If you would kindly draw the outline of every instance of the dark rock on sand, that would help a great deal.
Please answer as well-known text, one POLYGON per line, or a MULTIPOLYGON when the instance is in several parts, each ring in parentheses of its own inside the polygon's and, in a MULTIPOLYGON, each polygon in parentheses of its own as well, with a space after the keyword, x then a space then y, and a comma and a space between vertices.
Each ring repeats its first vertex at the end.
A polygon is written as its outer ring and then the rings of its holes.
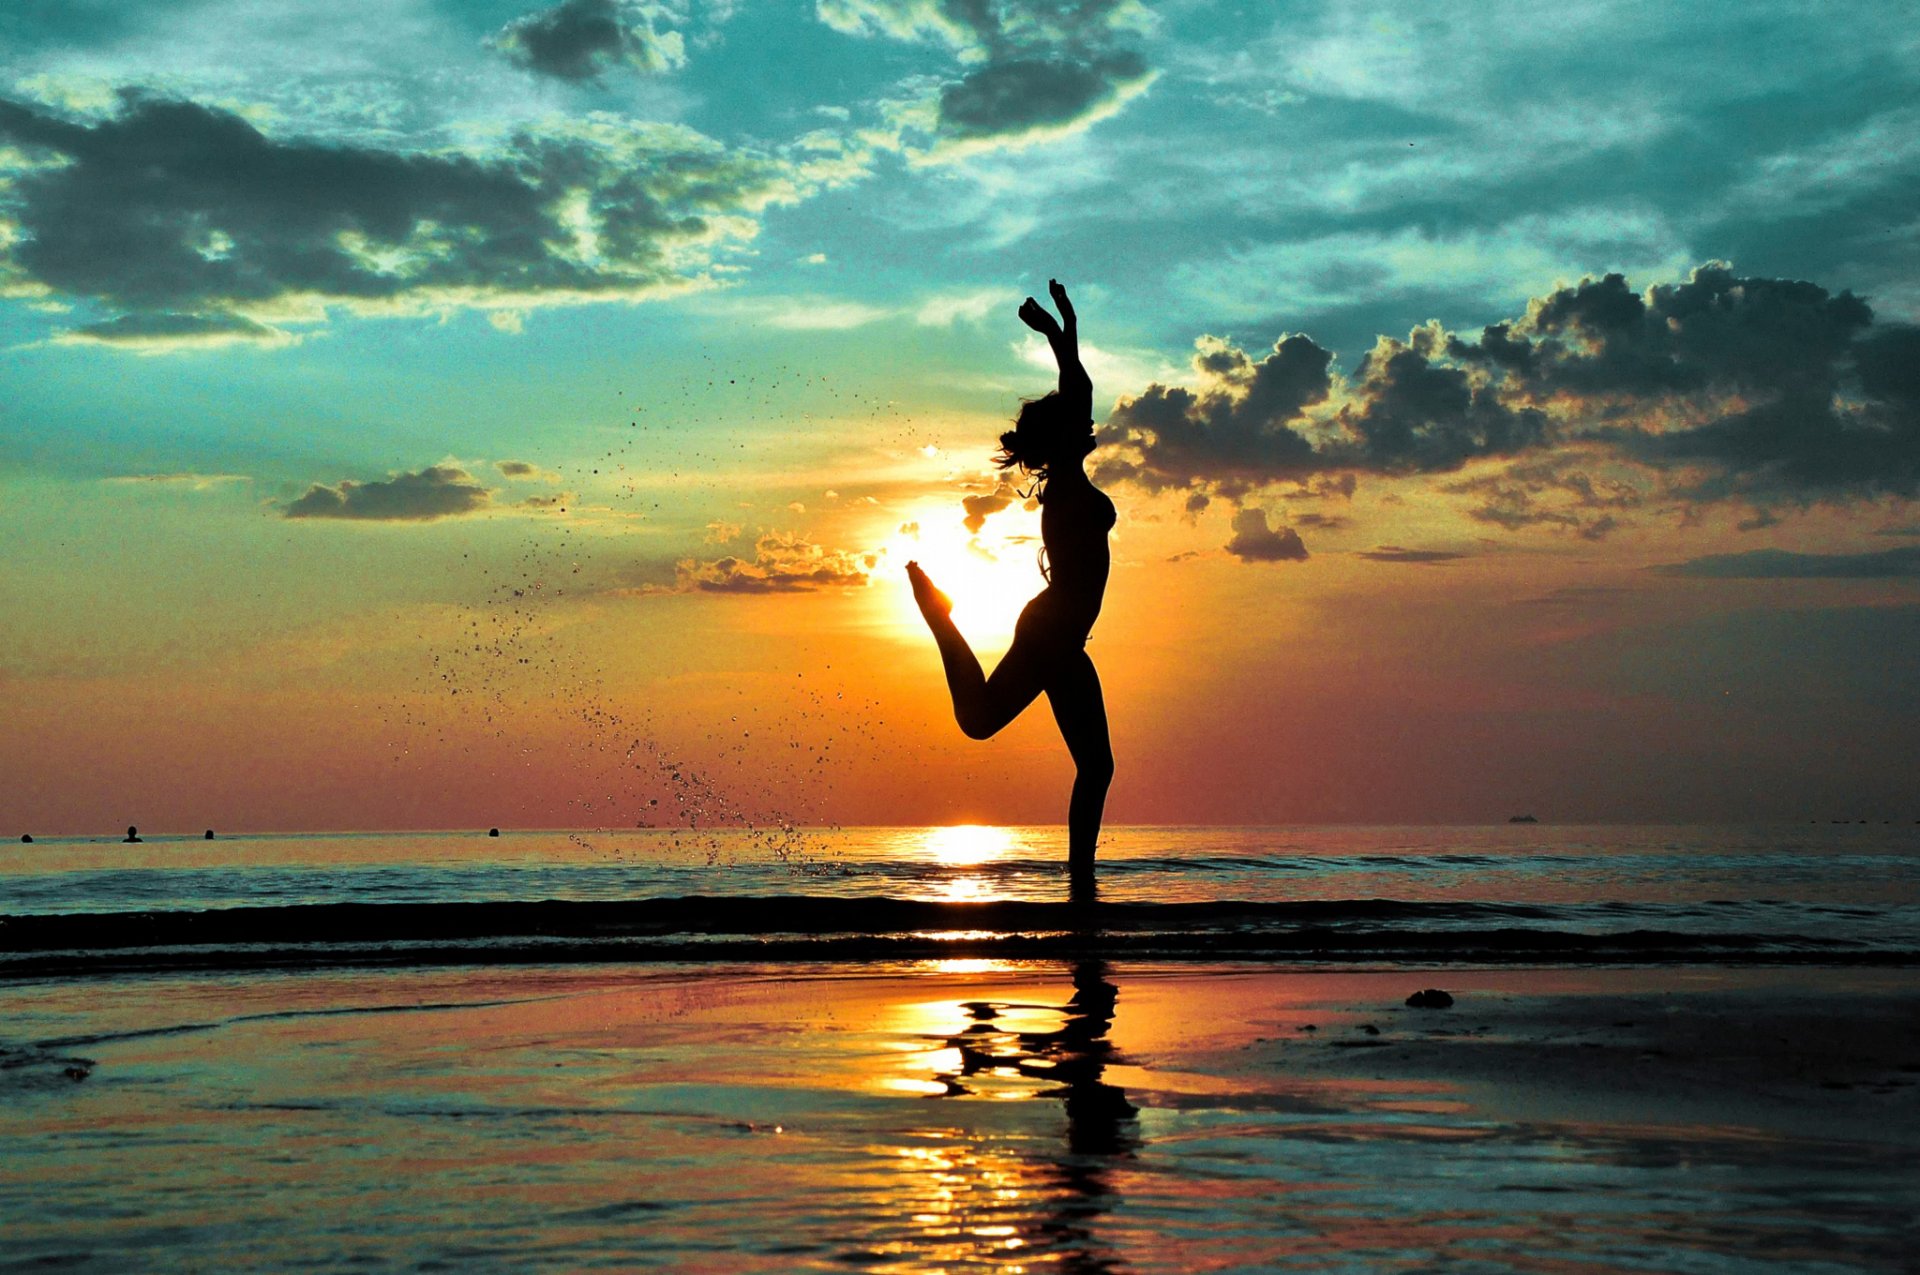
POLYGON ((1441 1009, 1450 1008, 1454 1003, 1453 997, 1444 990, 1431 988, 1418 991, 1407 998, 1405 1003, 1407 1007, 1429 1009, 1441 1009))

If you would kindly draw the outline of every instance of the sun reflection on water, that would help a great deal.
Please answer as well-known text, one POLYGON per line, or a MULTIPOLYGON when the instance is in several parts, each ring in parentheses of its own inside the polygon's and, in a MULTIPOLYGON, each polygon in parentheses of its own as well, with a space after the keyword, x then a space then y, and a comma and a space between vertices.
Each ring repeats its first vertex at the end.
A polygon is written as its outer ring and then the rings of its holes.
POLYGON ((970 824, 927 828, 925 832, 925 848, 929 857, 942 864, 956 866, 974 865, 1006 857, 1016 846, 1010 829, 998 826, 970 824))
POLYGON ((1023 1272, 1032 1264, 1066 1270, 1110 1270, 1114 1256, 1100 1240, 1097 1224, 1119 1198, 1110 1177, 1114 1165, 1131 1158, 1138 1143, 1137 1112, 1122 1090, 1102 1078, 1110 1063, 1119 1062, 1107 1037, 1119 996, 1102 963, 1088 961, 1073 967, 1073 995, 1063 1004, 997 1000, 939 1000, 899 1006, 894 1028, 904 1038, 890 1043, 887 1074, 876 1078, 881 1090, 927 1102, 1059 1100, 1065 1117, 1064 1137, 1007 1127, 990 1134, 962 1123, 920 1130, 909 1144, 896 1147, 897 1195, 908 1229, 871 1248, 881 1271, 977 1267, 1023 1272))

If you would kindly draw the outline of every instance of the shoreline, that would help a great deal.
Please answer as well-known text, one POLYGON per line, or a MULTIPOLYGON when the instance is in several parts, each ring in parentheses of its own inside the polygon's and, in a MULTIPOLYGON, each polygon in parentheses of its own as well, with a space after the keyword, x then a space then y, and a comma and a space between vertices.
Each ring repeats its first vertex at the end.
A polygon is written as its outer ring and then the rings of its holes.
POLYGON ((1101 959, 1302 964, 1527 965, 1686 965, 1915 967, 1920 950, 1804 935, 1637 929, 1607 932, 1550 927, 1542 909, 1520 904, 1443 904, 1385 900, 1157 903, 945 902, 882 897, 694 896, 612 902, 562 901, 295 905, 204 910, 31 914, 0 917, 0 981, 143 972, 478 965, 664 963, 903 963, 947 959, 1039 961, 1101 959))

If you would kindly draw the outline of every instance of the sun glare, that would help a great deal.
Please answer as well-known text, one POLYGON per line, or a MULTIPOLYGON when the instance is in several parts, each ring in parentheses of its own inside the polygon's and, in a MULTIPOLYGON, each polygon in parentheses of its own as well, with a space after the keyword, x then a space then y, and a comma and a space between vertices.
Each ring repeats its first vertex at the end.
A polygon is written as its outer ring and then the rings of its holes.
POLYGON ((1022 607, 1045 586, 1037 568, 1036 518, 1017 507, 999 513, 977 534, 968 533, 954 504, 927 507, 884 541, 887 570, 881 582, 894 592, 888 614, 903 630, 919 636, 925 628, 904 573, 905 562, 916 559, 935 584, 953 600, 953 620, 975 648, 1007 645, 1022 607))

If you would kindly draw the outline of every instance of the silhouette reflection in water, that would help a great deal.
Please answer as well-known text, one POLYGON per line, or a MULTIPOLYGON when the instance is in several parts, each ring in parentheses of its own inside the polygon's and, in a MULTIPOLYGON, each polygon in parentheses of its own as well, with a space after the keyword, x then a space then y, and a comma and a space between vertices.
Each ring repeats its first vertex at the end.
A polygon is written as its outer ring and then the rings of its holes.
MULTIPOLYGON (((1119 1061, 1107 1036, 1115 1016, 1118 992, 1103 961, 1085 959, 1072 966, 1073 993, 1064 1006, 1008 1001, 968 1001, 959 1006, 969 1021, 965 1027, 944 1037, 928 1096, 937 1099, 971 1096, 1061 1100, 1066 1118, 1064 1145, 1027 1154, 1017 1172, 995 1167, 992 1140, 978 1148, 951 1147, 935 1166, 954 1184, 977 1175, 997 1204, 989 1210, 970 1210, 967 1232, 1005 1246, 1006 1260, 1074 1272, 1101 1272, 1118 1269, 1120 1260, 1094 1234, 1094 1223, 1119 1203, 1112 1177, 1116 1164, 1130 1158, 1140 1143, 1136 1109, 1122 1089, 1102 1079, 1108 1065, 1119 1061), (1057 1025, 1040 1025, 1057 1015, 1057 1025)), ((926 1222, 945 1225, 961 1219, 929 1213, 926 1222)))

